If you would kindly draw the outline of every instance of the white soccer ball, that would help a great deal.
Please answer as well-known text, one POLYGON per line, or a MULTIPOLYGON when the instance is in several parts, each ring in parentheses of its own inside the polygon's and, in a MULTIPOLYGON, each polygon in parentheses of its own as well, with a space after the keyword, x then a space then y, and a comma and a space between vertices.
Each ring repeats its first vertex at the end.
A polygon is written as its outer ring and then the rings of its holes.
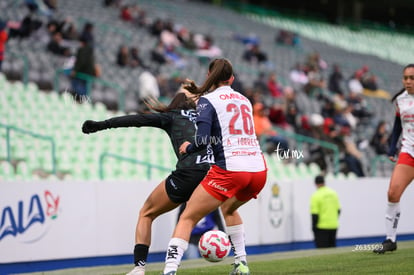
POLYGON ((201 237, 198 245, 201 256, 205 259, 210 262, 217 262, 221 261, 226 257, 227 257, 230 252, 231 248, 231 244, 230 240, 228 236, 225 232, 218 230, 211 230, 204 233, 201 237))

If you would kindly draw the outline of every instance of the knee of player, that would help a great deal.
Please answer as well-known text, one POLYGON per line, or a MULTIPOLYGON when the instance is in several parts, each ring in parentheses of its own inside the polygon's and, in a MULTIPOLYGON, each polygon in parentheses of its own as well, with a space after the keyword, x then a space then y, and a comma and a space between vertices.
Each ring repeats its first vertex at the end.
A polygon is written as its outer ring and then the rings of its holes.
POLYGON ((394 203, 399 202, 400 200, 401 195, 400 192, 396 192, 398 191, 394 188, 390 188, 388 191, 387 195, 388 197, 388 201, 394 203))

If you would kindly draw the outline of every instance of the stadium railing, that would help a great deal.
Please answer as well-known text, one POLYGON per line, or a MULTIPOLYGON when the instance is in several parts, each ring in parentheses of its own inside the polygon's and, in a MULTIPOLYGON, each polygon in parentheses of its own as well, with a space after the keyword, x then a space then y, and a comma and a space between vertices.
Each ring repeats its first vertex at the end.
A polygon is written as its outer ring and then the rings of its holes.
POLYGON ((378 168, 378 164, 381 163, 392 163, 387 156, 383 155, 378 155, 372 159, 371 176, 375 177, 377 176, 378 168))
POLYGON ((171 168, 169 168, 152 164, 147 162, 138 160, 133 158, 126 157, 111 153, 105 152, 100 155, 99 162, 99 176, 101 180, 105 180, 105 175, 104 162, 106 158, 113 158, 122 161, 124 161, 139 165, 144 166, 147 168, 147 178, 149 181, 152 177, 152 169, 155 169, 163 171, 171 171, 171 168))
POLYGON ((321 140, 306 136, 291 132, 285 130, 279 127, 275 126, 272 127, 276 130, 274 131, 276 131, 282 135, 290 138, 295 140, 296 141, 299 148, 298 147, 299 151, 303 146, 304 143, 315 144, 332 151, 333 153, 333 171, 335 175, 339 172, 340 164, 340 154, 339 147, 335 144, 321 140))
POLYGON ((31 137, 48 141, 51 145, 51 151, 52 169, 51 173, 55 175, 57 170, 56 151, 56 145, 54 139, 50 136, 41 135, 30 131, 13 126, 0 123, 0 127, 5 128, 6 130, 6 147, 7 155, 6 157, 8 162, 11 163, 12 161, 11 144, 11 140, 10 135, 11 131, 15 131, 22 134, 31 136, 31 137))

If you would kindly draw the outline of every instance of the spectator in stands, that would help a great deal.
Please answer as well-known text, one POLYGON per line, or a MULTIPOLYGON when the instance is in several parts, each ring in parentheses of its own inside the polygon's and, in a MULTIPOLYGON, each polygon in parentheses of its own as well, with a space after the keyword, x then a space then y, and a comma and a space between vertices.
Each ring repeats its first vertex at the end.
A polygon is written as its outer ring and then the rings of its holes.
POLYGON ((194 39, 194 33, 190 31, 185 27, 181 27, 177 33, 177 37, 179 40, 182 46, 183 47, 189 50, 193 51, 197 49, 197 45, 194 39))
POLYGON ((180 90, 182 84, 186 80, 182 78, 179 72, 173 72, 171 76, 164 74, 160 74, 156 75, 157 81, 159 88, 161 98, 162 97, 168 98, 172 98, 175 94, 176 92, 180 90))
POLYGON ((285 101, 285 111, 286 121, 295 132, 298 132, 301 126, 298 121, 298 117, 300 116, 300 112, 296 99, 296 94, 295 90, 291 87, 287 85, 284 89, 285 101))
POLYGON ((159 39, 156 45, 151 51, 151 60, 156 63, 160 65, 166 64, 168 61, 168 60, 165 53, 165 49, 163 44, 159 39))
POLYGON ((323 71, 327 69, 328 67, 328 66, 327 62, 320 57, 320 53, 316 51, 308 55, 306 60, 305 64, 307 67, 314 68, 319 71, 323 71))
POLYGON ((130 50, 130 66, 134 68, 136 67, 140 67, 144 69, 149 69, 149 66, 145 64, 141 57, 140 56, 138 47, 131 47, 130 50))
POLYGON ((326 83, 324 79, 323 75, 318 66, 310 66, 307 74, 308 78, 308 82, 306 83, 304 87, 304 91, 308 96, 313 97, 319 98, 324 95, 324 91, 326 87, 326 83))
POLYGON ((267 83, 266 74, 265 72, 259 72, 257 79, 254 80, 253 84, 253 88, 260 93, 265 95, 266 94, 268 93, 267 83))
POLYGON ((291 128, 290 127, 286 120, 286 109, 285 100, 284 98, 280 98, 275 100, 268 110, 268 117, 274 127, 275 126, 285 129, 291 128))
POLYGON ((42 25, 43 24, 41 20, 37 18, 36 13, 36 9, 30 8, 29 7, 29 11, 26 15, 18 25, 18 27, 11 27, 9 30, 9 37, 12 38, 19 38, 21 39, 30 37, 33 32, 39 29, 42 25))
POLYGON ((55 32, 52 36, 48 44, 47 45, 47 50, 52 53, 59 56, 65 56, 67 57, 71 55, 71 53, 70 48, 67 47, 63 45, 63 41, 62 34, 59 32, 55 32))
POLYGON ((173 49, 182 45, 181 44, 178 38, 176 33, 174 31, 174 23, 171 21, 168 21, 164 22, 164 27, 160 34, 160 40, 163 44, 165 48, 172 49, 173 49))
POLYGON ((352 114, 362 122, 366 122, 364 121, 372 117, 372 115, 367 106, 367 104, 365 100, 362 95, 363 94, 353 92, 351 90, 346 98, 347 103, 351 106, 352 106, 352 114))
POLYGON ((341 85, 344 78, 343 77, 340 66, 338 64, 334 64, 332 68, 332 71, 330 75, 329 74, 328 87, 329 91, 335 94, 342 94, 344 93, 341 85))
POLYGON ((73 91, 77 99, 84 98, 88 93, 88 83, 85 77, 94 77, 96 74, 96 67, 94 54, 94 50, 90 43, 90 40, 85 36, 80 37, 80 47, 77 49, 75 62, 74 67, 71 73, 72 80, 71 81, 73 91))
POLYGON ((8 38, 8 34, 6 30, 6 25, 8 24, 4 21, 0 19, 0 73, 2 70, 2 63, 4 59, 6 47, 6 45, 8 38))
POLYGON ((333 118, 335 114, 335 107, 334 100, 331 98, 325 97, 322 101, 321 109, 320 114, 325 118, 333 118))
POLYGON ((377 79, 375 75, 371 73, 368 73, 370 74, 364 76, 362 79, 362 83, 361 83, 364 89, 367 89, 371 91, 376 91, 378 88, 377 79))
POLYGON ((148 19, 146 10, 142 9, 138 9, 137 12, 135 20, 135 24, 139 27, 147 27, 149 23, 148 24, 148 19))
POLYGON ((365 175, 362 163, 363 154, 362 153, 358 148, 355 142, 352 138, 350 134, 350 131, 344 127, 343 128, 344 134, 343 143, 345 147, 345 155, 343 160, 346 165, 344 173, 348 174, 350 172, 354 173, 357 177, 364 177, 365 175))
POLYGON ((79 36, 79 34, 75 24, 74 23, 72 17, 66 17, 64 21, 62 22, 60 27, 60 31, 62 34, 63 39, 68 40, 78 40, 79 36))
POLYGON ((298 34, 297 33, 282 29, 277 33, 275 40, 278 45, 291 46, 298 46, 300 43, 300 39, 298 34))
MULTIPOLYGON (((330 138, 328 136, 328 132, 326 131, 327 125, 333 125, 333 119, 324 119, 319 113, 314 113, 308 116, 302 116, 301 123, 301 129, 300 133, 307 136, 311 137, 315 139, 324 141, 331 142, 330 138)), ((307 164, 316 163, 319 167, 322 173, 326 175, 328 166, 327 159, 328 155, 333 153, 327 150, 319 144, 315 143, 309 144, 308 152, 305 156, 304 162, 307 164)), ((327 126, 330 128, 332 126, 327 126)))
POLYGON ((79 37, 80 42, 84 42, 91 45, 92 46, 94 46, 94 40, 95 42, 94 33, 94 24, 91 22, 86 22, 79 37))
POLYGON ((207 64, 214 58, 218 57, 222 55, 222 50, 218 46, 214 44, 214 40, 212 36, 207 34, 204 38, 203 44, 195 51, 195 53, 199 58, 200 62, 203 64, 207 64))
POLYGON ((260 45, 258 44, 250 44, 252 45, 248 45, 246 50, 244 51, 243 55, 243 59, 248 62, 255 64, 263 63, 267 62, 268 58, 267 59, 267 54, 260 49, 260 45))
POLYGON ((283 97, 283 87, 278 81, 277 74, 274 72, 273 72, 269 74, 267 81, 267 89, 270 93, 270 95, 274 98, 279 98, 283 97))
POLYGON ((373 148, 376 154, 381 155, 385 155, 388 153, 389 149, 389 133, 387 127, 387 123, 383 120, 381 120, 377 125, 374 134, 371 139, 370 142, 371 147, 373 148))
POLYGON ((349 104, 348 103, 343 96, 341 97, 334 98, 334 109, 335 111, 333 117, 335 124, 341 127, 349 127, 351 131, 354 131, 359 121, 358 120, 352 113, 353 106, 349 104))
POLYGON ((125 5, 121 7, 120 16, 120 17, 123 21, 132 22, 134 20, 133 11, 132 7, 129 5, 125 5))
POLYGON ((327 142, 331 142, 337 145, 341 154, 343 155, 342 161, 344 165, 342 170, 346 175, 350 172, 354 173, 357 177, 363 177, 365 176, 362 163, 363 154, 358 148, 353 138, 350 125, 346 118, 342 117, 339 120, 339 116, 336 116, 334 120, 330 120, 330 122, 327 120, 324 126, 324 131, 328 138, 327 142))
POLYGON ((125 67, 130 65, 130 57, 129 48, 125 45, 121 45, 118 50, 117 55, 116 62, 118 66, 125 67))
POLYGON ((348 87, 349 91, 358 94, 362 94, 363 92, 363 87, 361 82, 362 74, 359 72, 355 72, 351 77, 348 82, 348 87))
POLYGON ((289 73, 290 80, 292 81, 296 88, 301 88, 306 85, 309 81, 306 70, 304 65, 300 63, 296 63, 291 69, 289 73))
POLYGON ((236 33, 231 36, 236 40, 239 41, 245 45, 256 45, 260 44, 260 40, 258 36, 255 33, 241 34, 236 33))
POLYGON ((153 35, 154 36, 159 38, 162 31, 163 31, 164 27, 164 21, 162 19, 158 18, 156 18, 149 26, 149 33, 153 35))
POLYGON ((177 48, 173 46, 169 46, 164 48, 164 54, 166 58, 168 63, 173 64, 176 68, 181 69, 183 69, 185 66, 186 68, 187 63, 186 59, 175 49, 177 48))
POLYGON ((288 150, 288 143, 286 139, 278 134, 276 130, 273 129, 272 124, 269 118, 267 113, 268 111, 264 105, 264 104, 260 102, 256 102, 253 106, 253 117, 256 134, 260 143, 264 138, 265 146, 266 146, 265 150, 268 154, 272 154, 275 150, 280 149, 279 152, 283 151, 288 150))

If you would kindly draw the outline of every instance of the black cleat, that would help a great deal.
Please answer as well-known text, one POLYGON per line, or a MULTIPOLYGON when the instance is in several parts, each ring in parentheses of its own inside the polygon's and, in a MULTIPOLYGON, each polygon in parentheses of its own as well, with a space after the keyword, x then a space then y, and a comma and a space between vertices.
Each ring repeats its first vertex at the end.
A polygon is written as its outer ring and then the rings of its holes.
POLYGON ((397 248, 397 244, 396 242, 392 242, 390 239, 386 239, 379 248, 373 250, 373 252, 379 254, 383 254, 388 251, 388 252, 395 251, 397 248))

